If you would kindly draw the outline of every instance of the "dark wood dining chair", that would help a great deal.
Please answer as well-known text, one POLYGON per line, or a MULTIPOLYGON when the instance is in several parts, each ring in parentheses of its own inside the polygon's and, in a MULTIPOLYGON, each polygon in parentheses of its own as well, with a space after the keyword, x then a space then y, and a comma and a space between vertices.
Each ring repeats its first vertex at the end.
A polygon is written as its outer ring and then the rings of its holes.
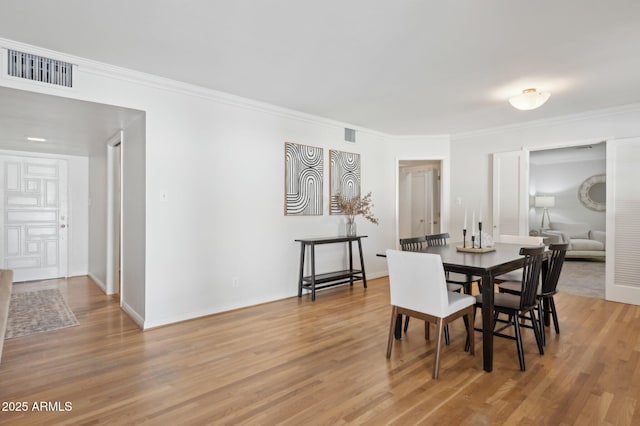
MULTIPOLYGON (((522 246, 544 246, 543 237, 533 236, 515 235, 505 234, 501 234, 496 240, 501 243, 516 244, 522 246)), ((495 277, 494 282, 497 283, 501 283, 507 281, 512 281, 520 283, 522 272, 523 271, 519 269, 495 277)))
POLYGON ((426 239, 424 236, 418 236, 420 237, 403 238, 399 240, 400 246, 402 251, 419 251, 427 246, 426 239))
MULTIPOLYGON (((560 334, 560 331, 554 297, 557 292, 557 286, 559 278, 564 262, 568 244, 552 244, 548 247, 550 252, 548 259, 547 273, 543 277, 542 284, 537 294, 538 304, 538 319, 542 333, 543 343, 545 342, 544 323, 544 316, 550 314, 552 317, 556 334, 560 334)), ((499 292, 518 295, 522 292, 521 282, 507 281, 499 284, 499 292)))
MULTIPOLYGON (((545 247, 524 247, 520 249, 520 254, 526 258, 522 271, 521 289, 519 294, 501 293, 496 293, 494 297, 494 335, 515 340, 517 348, 521 372, 525 370, 525 364, 520 325, 521 318, 530 320, 532 325, 540 355, 544 354, 542 332, 534 313, 538 308, 537 295, 545 247), (508 327, 513 327, 515 336, 502 333, 508 327), (499 317, 501 313, 508 316, 507 321, 499 317), (501 328, 495 329, 498 323, 504 324, 501 328)), ((482 307, 483 301, 482 295, 477 295, 476 300, 476 308, 482 307)))
MULTIPOLYGON (((473 277, 458 273, 453 273, 447 272, 447 283, 458 285, 464 288, 464 292, 467 294, 471 294, 471 287, 473 282, 479 280, 473 278, 473 277)), ((425 236, 427 246, 431 247, 440 246, 444 246, 448 244, 448 240, 450 237, 448 233, 441 233, 439 234, 433 234, 425 236)), ((457 290, 449 290, 452 291, 459 291, 457 290)))
POLYGON ((450 237, 448 233, 442 233, 438 234, 434 234, 428 235, 425 236, 427 243, 428 246, 444 246, 448 244, 447 239, 450 238, 450 237))

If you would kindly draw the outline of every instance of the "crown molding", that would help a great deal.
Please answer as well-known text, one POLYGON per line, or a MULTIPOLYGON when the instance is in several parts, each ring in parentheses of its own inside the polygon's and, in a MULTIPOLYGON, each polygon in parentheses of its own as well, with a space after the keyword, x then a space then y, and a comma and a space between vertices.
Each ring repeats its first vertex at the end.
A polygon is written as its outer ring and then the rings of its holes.
POLYGON ((427 135, 390 135, 394 140, 399 141, 409 141, 419 139, 423 141, 427 141, 431 140, 440 142, 444 140, 449 141, 452 135, 449 134, 431 134, 427 135))
POLYGON ((560 116, 544 119, 536 120, 510 125, 494 127, 467 132, 456 133, 451 135, 451 140, 463 139, 472 137, 503 133, 510 131, 527 130, 552 125, 565 124, 573 122, 582 121, 591 119, 602 118, 629 112, 640 112, 640 103, 634 103, 613 107, 560 116))
POLYGON ((76 66, 79 73, 88 73, 112 79, 116 79, 157 89, 200 98, 222 104, 247 110, 259 112, 331 128, 350 128, 362 133, 377 137, 402 141, 417 139, 442 141, 442 139, 453 140, 518 130, 525 130, 545 126, 605 117, 622 113, 640 111, 640 103, 573 114, 509 125, 482 129, 466 132, 447 134, 405 135, 394 135, 355 125, 282 107, 275 105, 183 82, 125 68, 7 39, 0 38, 0 48, 19 50, 71 63, 76 66))
POLYGON ((76 66, 79 74, 86 73, 108 78, 115 79, 156 89, 199 98, 230 106, 252 111, 260 112, 331 128, 350 128, 362 133, 389 139, 395 136, 355 125, 302 112, 208 88, 117 66, 60 52, 7 39, 0 38, 0 47, 4 48, 22 51, 71 63, 76 66))

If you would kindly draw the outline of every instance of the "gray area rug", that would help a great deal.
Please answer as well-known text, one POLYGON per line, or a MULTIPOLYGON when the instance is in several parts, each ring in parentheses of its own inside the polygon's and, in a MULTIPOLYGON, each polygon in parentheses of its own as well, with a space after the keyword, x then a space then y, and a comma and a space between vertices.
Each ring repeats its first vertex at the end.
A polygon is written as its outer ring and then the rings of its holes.
POLYGON ((567 293, 604 299, 605 293, 605 262, 593 261, 584 261, 565 259, 558 283, 558 290, 567 293))
POLYGON ((79 325, 78 321, 58 289, 43 289, 28 291, 16 291, 11 294, 7 328, 5 339, 27 336, 31 334, 38 333, 79 325))

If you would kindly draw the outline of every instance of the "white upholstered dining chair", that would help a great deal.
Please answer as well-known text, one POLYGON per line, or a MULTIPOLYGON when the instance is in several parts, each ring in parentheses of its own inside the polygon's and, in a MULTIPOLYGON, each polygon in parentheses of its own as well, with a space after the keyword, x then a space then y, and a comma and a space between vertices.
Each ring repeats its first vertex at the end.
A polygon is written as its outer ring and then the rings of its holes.
POLYGON ((394 340, 395 324, 398 314, 402 314, 425 320, 425 338, 429 338, 429 323, 436 324, 438 332, 433 378, 438 379, 440 356, 445 325, 454 320, 463 316, 467 318, 467 331, 470 343, 470 353, 474 354, 473 324, 474 320, 474 306, 476 299, 472 296, 448 291, 442 261, 439 255, 395 250, 388 249, 386 253, 388 265, 390 288, 390 296, 392 308, 387 350, 387 358, 391 357, 392 348, 394 340))
MULTIPOLYGON (((544 245, 543 237, 537 236, 511 235, 504 234, 499 236, 498 242, 505 243, 514 244, 518 244, 522 246, 540 246, 544 245)), ((513 281, 520 281, 522 277, 522 269, 518 269, 496 277, 495 276, 496 282, 513 281)))

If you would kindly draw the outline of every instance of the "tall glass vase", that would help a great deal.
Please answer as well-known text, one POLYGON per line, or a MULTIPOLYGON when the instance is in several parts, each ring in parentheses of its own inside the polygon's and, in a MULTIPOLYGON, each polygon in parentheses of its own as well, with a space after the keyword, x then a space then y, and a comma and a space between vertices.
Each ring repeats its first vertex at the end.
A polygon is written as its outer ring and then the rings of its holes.
POLYGON ((357 234, 357 228, 355 220, 355 216, 349 215, 347 218, 346 226, 346 230, 345 234, 350 237, 352 236, 356 236, 357 234))

